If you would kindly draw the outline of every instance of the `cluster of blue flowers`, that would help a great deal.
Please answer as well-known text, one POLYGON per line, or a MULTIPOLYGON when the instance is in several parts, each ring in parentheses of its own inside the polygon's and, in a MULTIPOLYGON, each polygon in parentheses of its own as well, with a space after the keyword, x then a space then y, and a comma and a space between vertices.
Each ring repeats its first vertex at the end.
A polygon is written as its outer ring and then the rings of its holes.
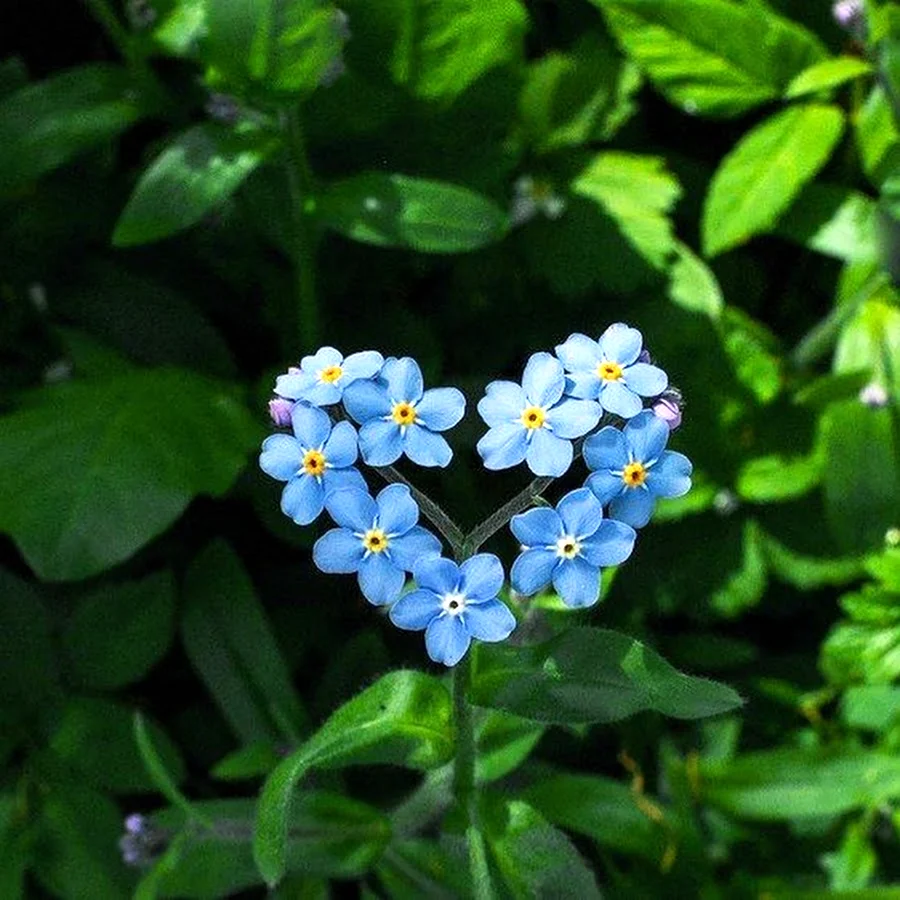
MULTIPOLYGON (((387 358, 372 350, 345 356, 326 346, 277 379, 269 411, 275 424, 292 432, 272 435, 263 442, 260 464, 265 473, 285 483, 280 508, 299 525, 311 524, 325 509, 336 525, 314 544, 313 561, 325 573, 356 573, 362 594, 374 605, 388 607, 391 620, 402 629, 423 630, 430 659, 452 667, 465 655, 473 638, 491 642, 505 640, 516 627, 516 619, 499 597, 505 581, 503 566, 494 554, 478 554, 458 564, 442 557, 439 538, 418 523, 420 510, 408 485, 391 483, 373 498, 357 465, 359 460, 377 469, 390 466, 403 456, 421 466, 447 467, 454 455, 442 433, 459 423, 465 412, 465 396, 452 386, 425 390, 421 370, 413 358, 387 358), (403 594, 408 574, 416 588, 403 594)), ((529 596, 552 584, 564 603, 573 608, 589 607, 599 599, 601 569, 623 563, 632 553, 638 529, 649 522, 657 498, 681 496, 690 489, 691 462, 682 454, 665 449, 669 434, 681 421, 681 396, 669 387, 666 372, 652 364, 637 330, 621 323, 610 326, 597 340, 575 333, 551 353, 535 352, 526 365, 521 385, 506 381, 491 382, 477 408, 489 429, 476 446, 487 470, 500 470, 524 463, 538 476, 560 477, 571 467, 578 445, 590 472, 584 486, 565 495, 554 508, 540 506, 513 517, 509 525, 521 548, 509 574, 513 590, 529 596)))

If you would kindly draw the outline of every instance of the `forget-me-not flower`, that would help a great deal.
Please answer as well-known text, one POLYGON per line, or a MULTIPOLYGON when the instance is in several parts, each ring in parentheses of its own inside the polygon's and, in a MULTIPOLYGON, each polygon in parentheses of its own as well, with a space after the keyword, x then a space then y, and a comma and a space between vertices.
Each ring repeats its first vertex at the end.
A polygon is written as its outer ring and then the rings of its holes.
POLYGON ((445 558, 435 557, 421 561, 415 568, 413 574, 418 587, 398 600, 390 610, 390 618, 398 627, 409 630, 425 630, 426 648, 430 659, 452 667, 465 655, 473 638, 489 642, 501 641, 507 638, 516 626, 515 618, 507 607, 497 596, 504 583, 504 572, 499 559, 492 554, 477 554, 459 565, 445 558))
POLYGON ((459 422, 465 412, 465 398, 458 389, 450 387, 425 390, 421 370, 413 359, 405 357, 400 359, 390 358, 386 360, 377 381, 356 381, 346 389, 343 399, 345 409, 361 426, 359 439, 360 451, 366 463, 375 467, 392 465, 404 452, 412 462, 422 466, 448 466, 453 453, 446 440, 438 433, 451 428, 459 422))
POLYGON ((277 434, 269 436, 263 443, 259 463, 262 470, 275 479, 288 482, 282 493, 281 510, 299 525, 306 525, 315 520, 322 511, 327 493, 337 489, 352 487, 366 489, 365 480, 354 466, 357 458, 357 434, 350 422, 340 422, 333 426, 330 417, 322 410, 297 403, 290 413, 293 435, 277 434))
POLYGON ((627 524, 603 517, 602 505, 587 487, 567 493, 554 508, 534 508, 511 519, 511 531, 521 543, 522 551, 514 563, 511 572, 511 583, 514 589, 525 595, 534 594, 552 581, 554 588, 566 605, 575 609, 590 606, 598 601, 600 588, 600 569, 620 564, 631 555, 636 537, 634 529, 627 524))
POLYGON ((583 449, 584 458, 592 473, 585 484, 603 505, 608 505, 611 516, 637 528, 647 525, 658 497, 679 497, 690 491, 692 466, 689 459, 681 453, 664 449, 670 432, 667 424, 650 410, 645 410, 626 423, 624 431, 608 426, 586 440, 583 449))
POLYGON ((327 510, 339 527, 329 531, 316 542, 313 549, 313 560, 319 569, 327 573, 357 573, 362 594, 374 605, 383 605, 393 602, 403 588, 406 572, 411 572, 415 563, 424 557, 437 556, 440 552, 440 543, 434 535, 418 525, 419 509, 406 485, 393 484, 384 488, 374 499, 364 491, 356 489, 343 490, 328 494, 327 510))
POLYGON ((560 476, 566 472, 573 459, 572 439, 585 435, 598 424, 602 411, 599 404, 593 400, 562 398, 566 381, 561 363, 547 352, 538 352, 530 358, 525 369, 521 386, 509 381, 491 381, 476 408, 490 430, 478 441, 477 448, 486 468, 493 470, 505 469, 525 461, 534 474, 544 476, 560 476))
POLYGON ((318 350, 315 355, 303 357, 299 369, 293 368, 286 374, 281 375, 276 379, 275 393, 287 399, 304 401, 314 406, 324 406, 339 402, 347 386, 360 379, 372 378, 378 374, 384 362, 382 354, 376 351, 362 351, 345 357, 335 348, 326 346, 318 350))
POLYGON ((572 334, 563 344, 556 346, 556 353, 567 371, 566 392, 572 397, 598 400, 605 410, 627 419, 637 415, 643 407, 642 397, 654 397, 662 393, 668 385, 668 378, 663 370, 640 359, 642 351, 642 337, 639 331, 622 323, 616 323, 609 326, 596 342, 582 333, 572 334))

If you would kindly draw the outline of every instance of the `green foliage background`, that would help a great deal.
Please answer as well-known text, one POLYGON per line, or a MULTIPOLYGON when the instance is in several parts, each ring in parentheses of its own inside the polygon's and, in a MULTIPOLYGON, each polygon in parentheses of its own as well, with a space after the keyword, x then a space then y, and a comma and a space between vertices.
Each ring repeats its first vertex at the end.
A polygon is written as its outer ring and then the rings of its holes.
MULTIPOLYGON (((323 344, 416 357, 429 383, 459 385, 470 411, 452 435, 454 465, 413 475, 464 526, 478 521, 526 483, 522 471, 486 474, 472 449, 481 431, 473 407, 488 380, 517 376, 528 354, 621 320, 634 325, 685 397, 685 421, 672 443, 695 461, 694 491, 664 504, 596 608, 576 616, 541 596, 525 654, 479 654, 471 693, 480 713, 476 771, 489 860, 501 897, 900 898, 900 498, 899 107, 900 4, 868 2, 866 27, 844 33, 819 0, 344 0, 339 9, 319 0, 91 0, 54 9, 53 30, 70 38, 50 49, 44 12, 23 4, 17 51, 0 62, 0 712, 0 897, 252 897, 286 873, 273 897, 468 897, 460 822, 447 810, 453 738, 447 689, 414 635, 397 632, 359 597, 354 581, 319 574, 309 556, 320 526, 298 529, 278 511, 279 487, 255 468, 274 376, 323 344), (126 868, 117 848, 125 813, 151 812, 169 847, 152 868, 126 868), (519 181, 528 176, 534 198, 565 201, 561 216, 510 217, 519 181), (565 658, 579 698, 574 711, 553 706, 550 665, 565 658), (682 671, 731 683, 746 701, 741 710, 697 720, 734 706, 722 687, 675 673, 650 647, 682 671), (265 795, 282 816, 257 819, 255 797, 269 773, 265 795), (529 703, 510 699, 516 679, 529 679, 529 703), (859 399, 874 383, 883 395, 876 407, 859 399)), ((508 535, 488 548, 511 560, 508 535)))

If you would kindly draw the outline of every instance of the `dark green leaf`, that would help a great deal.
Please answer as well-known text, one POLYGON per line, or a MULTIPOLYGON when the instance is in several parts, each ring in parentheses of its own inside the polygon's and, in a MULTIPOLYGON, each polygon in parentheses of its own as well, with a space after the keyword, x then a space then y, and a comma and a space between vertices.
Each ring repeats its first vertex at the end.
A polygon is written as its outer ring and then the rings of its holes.
POLYGON ((730 573, 722 586, 715 590, 710 600, 711 605, 723 616, 733 618, 756 606, 761 601, 767 585, 767 572, 763 536, 758 523, 754 520, 747 520, 744 525, 742 534, 741 555, 739 567, 730 573))
POLYGON ((276 747, 269 742, 259 741, 235 751, 219 761, 211 771, 213 777, 223 780, 244 780, 268 775, 276 766, 282 757, 277 751, 276 747))
POLYGON ((21 799, 11 794, 0 794, 0 895, 6 900, 25 900, 25 873, 32 863, 35 839, 34 827, 27 822, 25 804, 21 799))
POLYGON ((545 731, 544 727, 531 721, 496 710, 489 710, 476 728, 477 755, 476 760, 476 781, 484 783, 496 780, 505 776, 516 769, 527 759, 545 731))

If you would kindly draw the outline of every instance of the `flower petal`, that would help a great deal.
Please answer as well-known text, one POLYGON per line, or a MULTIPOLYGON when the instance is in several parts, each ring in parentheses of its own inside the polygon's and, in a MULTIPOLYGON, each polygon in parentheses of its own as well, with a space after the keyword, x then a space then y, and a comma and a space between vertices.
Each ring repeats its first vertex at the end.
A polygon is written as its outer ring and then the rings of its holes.
POLYGON ((645 463, 654 461, 658 458, 665 448, 670 432, 665 422, 654 414, 651 410, 647 410, 630 420, 625 427, 624 434, 629 447, 635 459, 645 463))
POLYGON ((413 358, 407 357, 397 359, 388 359, 382 367, 381 376, 387 386, 387 392, 390 400, 394 402, 404 402, 417 403, 423 395, 423 380, 420 368, 413 358))
POLYGON ((405 630, 424 630, 435 617, 439 616, 442 610, 440 599, 431 591, 419 589, 411 592, 399 598, 395 604, 391 607, 389 615, 392 622, 398 627, 405 630))
POLYGON ((332 519, 339 525, 358 533, 362 533, 371 528, 377 514, 377 508, 375 500, 366 492, 356 489, 341 489, 329 493, 326 499, 326 508, 332 519))
POLYGON ((329 416, 323 411, 317 408, 299 404, 294 407, 291 415, 294 434, 301 446, 307 449, 314 448, 321 448, 329 436, 332 426, 329 416))
POLYGON ((525 393, 519 385, 509 381, 495 381, 487 384, 485 396, 478 402, 477 409, 479 414, 488 426, 492 427, 517 422, 522 412, 528 404, 525 393))
POLYGON ((342 363, 343 374, 340 380, 345 386, 357 379, 364 378, 371 378, 377 375, 385 361, 381 353, 370 350, 350 354, 342 363))
POLYGON ((448 443, 441 435, 430 431, 417 424, 406 426, 406 433, 403 442, 403 449, 409 459, 416 464, 425 467, 446 467, 452 459, 452 451, 448 443))
POLYGON ((267 474, 280 481, 287 481, 299 474, 302 466, 302 452, 299 444, 294 437, 284 434, 275 434, 265 439, 262 445, 259 461, 260 468, 267 474))
POLYGON ((370 380, 356 380, 347 386, 343 393, 343 404, 348 414, 361 425, 373 419, 382 419, 390 414, 391 406, 386 388, 370 380))
POLYGON ((485 467, 490 470, 499 470, 509 468, 522 462, 525 458, 528 447, 525 429, 521 424, 501 424, 492 427, 477 443, 476 448, 483 461, 485 467))
POLYGON ((649 521, 655 505, 655 498, 648 490, 640 489, 627 489, 621 494, 612 500, 609 507, 609 516, 636 528, 644 527, 649 521))
POLYGON ((646 397, 653 397, 662 393, 668 387, 668 377, 665 371, 655 366, 645 363, 636 363, 626 369, 624 373, 624 379, 627 386, 639 395, 646 397))
POLYGON ((335 491, 349 489, 355 489, 367 494, 368 486, 358 469, 353 467, 342 469, 327 469, 322 477, 322 483, 326 496, 335 491))
POLYGON ((583 457, 589 469, 594 470, 620 470, 629 462, 628 445, 622 431, 612 426, 605 426, 597 434, 589 436, 585 441, 583 447, 583 457))
POLYGON ((342 391, 338 384, 325 382, 326 383, 315 383, 308 388, 302 395, 302 399, 313 406, 318 407, 330 405, 337 403, 341 400, 342 391))
POLYGON ((529 510, 524 513, 513 516, 510 525, 512 532, 522 545, 529 548, 537 546, 544 547, 553 545, 558 538, 563 535, 563 525, 559 515, 556 510, 546 507, 537 507, 529 510))
POLYGON ((343 528, 336 528, 328 531, 315 542, 313 549, 313 560, 315 564, 321 571, 331 574, 349 574, 357 571, 365 553, 361 540, 353 535, 349 529, 343 528))
POLYGON ((391 540, 389 550, 391 558, 398 567, 408 572, 412 572, 419 561, 429 556, 439 556, 441 551, 441 544, 437 537, 426 529, 420 526, 415 526, 402 535, 391 540))
MULTIPOLYGON (((359 447, 361 455, 366 463, 375 467, 391 465, 399 458, 403 451, 403 440, 400 427, 392 421, 385 421, 377 419, 372 419, 361 426, 359 437, 359 447)), ((354 382, 354 386, 358 384, 370 384, 370 382, 354 382)))
POLYGON ((621 476, 615 475, 609 470, 602 469, 590 475, 586 481, 586 486, 602 505, 606 506, 616 497, 620 495, 626 488, 621 476))
POLYGON ((383 553, 371 553, 359 563, 358 578, 360 589, 364 597, 373 605, 380 606, 389 604, 396 600, 402 590, 406 580, 403 571, 398 567, 383 553))
POLYGON ((459 616, 442 615, 432 620, 425 630, 425 637, 426 647, 429 657, 435 662, 440 662, 447 666, 456 665, 462 658, 468 650, 471 640, 470 636, 459 616))
POLYGON ((343 361, 343 355, 336 349, 330 346, 326 346, 321 348, 313 355, 303 357, 301 361, 301 367, 304 372, 309 372, 315 376, 321 370, 328 367, 341 365, 343 361))
POLYGON ((417 421, 421 420, 421 424, 431 431, 443 431, 453 427, 463 418, 466 403, 464 395, 456 387, 434 388, 425 392, 416 406, 416 413, 417 421))
POLYGON ((485 642, 497 642, 507 639, 516 626, 516 619, 506 605, 497 599, 492 599, 483 603, 467 606, 465 611, 462 615, 466 629, 472 637, 485 642))
POLYGON ((557 437, 548 430, 541 428, 534 431, 526 453, 526 460, 531 471, 537 475, 559 477, 567 471, 573 461, 573 449, 570 441, 557 437))
POLYGON ((594 534, 602 521, 603 517, 602 504, 588 488, 580 488, 566 494, 557 505, 557 510, 564 527, 566 534, 581 538, 594 534))
POLYGON ((503 586, 505 579, 503 567, 498 557, 493 554, 481 553, 468 558, 460 567, 460 590, 467 599, 476 602, 482 602, 495 598, 503 586))
POLYGON ((511 584, 514 589, 523 595, 533 595, 550 583, 554 569, 560 560, 555 551, 543 549, 531 549, 521 553, 514 562, 511 571, 511 584))
POLYGON ((418 522, 419 514, 419 509, 411 495, 410 488, 403 484, 391 484, 381 490, 375 499, 378 509, 378 524, 388 535, 398 535, 406 533, 418 522))
POLYGON ((577 372, 581 370, 589 370, 594 373, 601 356, 598 342, 581 333, 574 333, 562 344, 555 347, 556 354, 568 372, 577 372))
POLYGON ((277 377, 274 392, 280 396, 288 399, 299 400, 304 397, 306 393, 315 383, 315 376, 309 373, 302 372, 293 374, 282 374, 277 377))
POLYGON ((330 467, 337 468, 345 468, 352 465, 356 461, 358 453, 356 429, 348 421, 341 421, 335 425, 330 436, 326 441, 323 450, 326 460, 330 467))
POLYGON ((603 520, 596 532, 582 543, 582 556, 591 565, 601 567, 607 567, 621 564, 630 557, 633 550, 636 538, 636 533, 632 527, 619 521, 611 519, 603 520))
POLYGON ((599 403, 593 400, 565 399, 549 410, 547 416, 547 421, 557 437, 568 439, 578 438, 593 430, 598 424, 603 411, 599 403))
POLYGON ((281 509, 287 515, 298 525, 307 525, 314 521, 321 513, 324 506, 325 490, 318 478, 304 474, 290 480, 282 492, 281 503, 281 509))
POLYGON ((460 579, 459 567, 451 560, 441 557, 428 557, 414 566, 413 574, 418 587, 433 591, 440 596, 449 593, 456 592, 460 579))
POLYGON ((642 336, 639 330, 630 327, 623 323, 614 323, 608 327, 598 340, 599 347, 602 359, 612 361, 624 366, 629 366, 635 362, 640 354, 642 347, 642 336))
POLYGON ((608 411, 628 420, 639 413, 644 406, 639 396, 622 381, 605 382, 602 387, 598 398, 601 405, 608 411))
POLYGON ((604 383, 596 372, 580 371, 566 375, 565 394, 576 399, 585 399, 596 400, 604 383))
POLYGON ((580 557, 569 560, 562 560, 553 573, 553 582, 554 588, 566 605, 572 608, 583 608, 593 605, 599 599, 600 587, 600 580, 599 569, 580 557))
POLYGON ((650 470, 647 477, 646 484, 649 491, 656 496, 665 497, 681 497, 691 489, 691 481, 692 465, 690 460, 682 454, 674 451, 664 451, 656 463, 650 470))
POLYGON ((557 402, 562 395, 565 385, 565 377, 562 365, 554 356, 545 352, 539 352, 532 355, 526 365, 523 376, 522 386, 529 403, 545 407, 551 406, 557 402))

